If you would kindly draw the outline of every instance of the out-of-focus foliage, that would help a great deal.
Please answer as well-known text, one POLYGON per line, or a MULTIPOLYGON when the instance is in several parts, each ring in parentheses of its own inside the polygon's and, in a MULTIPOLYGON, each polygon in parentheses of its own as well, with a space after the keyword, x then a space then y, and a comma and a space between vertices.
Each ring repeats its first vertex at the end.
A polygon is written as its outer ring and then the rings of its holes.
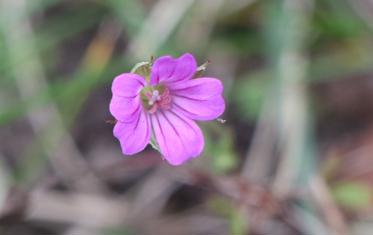
POLYGON ((368 207, 371 205, 372 197, 372 192, 370 185, 356 182, 342 182, 337 184, 336 184, 333 189, 333 194, 337 202, 341 204, 343 206, 350 209, 363 209, 368 207))

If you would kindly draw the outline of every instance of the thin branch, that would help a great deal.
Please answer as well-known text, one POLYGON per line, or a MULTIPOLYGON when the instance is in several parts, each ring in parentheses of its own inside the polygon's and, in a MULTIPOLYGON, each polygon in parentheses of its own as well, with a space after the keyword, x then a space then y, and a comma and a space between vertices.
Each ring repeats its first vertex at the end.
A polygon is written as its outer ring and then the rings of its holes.
POLYGON ((129 214, 129 206, 127 201, 122 198, 118 199, 112 198, 89 194, 60 193, 43 191, 35 191, 30 194, 28 209, 26 213, 26 219, 47 221, 51 222, 66 223, 74 224, 78 226, 93 228, 100 228, 110 226, 118 226, 123 224, 129 214))
POLYGON ((142 218, 147 218, 156 217, 161 211, 168 200, 170 195, 178 188, 178 184, 172 176, 171 178, 167 168, 159 166, 156 170, 147 177, 143 182, 138 185, 139 189, 137 192, 136 197, 134 201, 131 205, 131 218, 136 219, 141 215, 142 218))

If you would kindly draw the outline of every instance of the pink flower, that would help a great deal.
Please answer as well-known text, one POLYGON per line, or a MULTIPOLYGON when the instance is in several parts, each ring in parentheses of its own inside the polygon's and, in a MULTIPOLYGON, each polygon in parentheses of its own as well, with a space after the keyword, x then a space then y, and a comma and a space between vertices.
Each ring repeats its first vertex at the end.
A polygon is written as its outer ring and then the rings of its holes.
POLYGON ((124 73, 116 77, 112 84, 112 97, 110 105, 110 112, 117 120, 113 133, 115 137, 119 139, 123 154, 130 155, 140 152, 152 141, 157 147, 166 160, 173 165, 179 165, 190 159, 200 155, 204 147, 204 138, 200 128, 196 124, 194 120, 203 121, 216 119, 224 112, 225 104, 222 94, 223 88, 222 82, 215 78, 205 77, 193 79, 197 70, 196 60, 192 55, 187 53, 176 59, 169 56, 163 56, 157 59, 152 66, 149 80, 135 73, 124 73))

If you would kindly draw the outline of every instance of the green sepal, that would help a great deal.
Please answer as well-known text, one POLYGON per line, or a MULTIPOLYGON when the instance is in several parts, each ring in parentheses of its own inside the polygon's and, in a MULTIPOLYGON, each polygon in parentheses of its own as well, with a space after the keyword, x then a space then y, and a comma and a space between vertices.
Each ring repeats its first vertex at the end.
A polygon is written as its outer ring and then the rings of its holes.
POLYGON ((137 74, 143 77, 149 82, 150 78, 151 68, 151 62, 139 62, 132 68, 130 72, 133 73, 137 74))
POLYGON ((203 74, 207 69, 207 67, 210 63, 210 61, 207 61, 198 67, 194 76, 194 78, 197 78, 202 76, 203 74))
POLYGON ((151 135, 150 141, 150 145, 156 150, 160 153, 161 153, 160 148, 154 136, 155 135, 151 135))

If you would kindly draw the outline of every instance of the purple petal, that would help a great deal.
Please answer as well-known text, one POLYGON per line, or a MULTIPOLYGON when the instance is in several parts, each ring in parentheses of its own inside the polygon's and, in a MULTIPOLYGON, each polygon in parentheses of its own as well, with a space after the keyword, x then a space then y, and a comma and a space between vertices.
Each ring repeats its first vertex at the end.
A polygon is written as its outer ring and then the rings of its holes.
POLYGON ((130 98, 119 96, 113 95, 113 96, 110 103, 109 109, 111 114, 118 120, 122 122, 129 122, 136 118, 140 109, 140 96, 136 96, 135 98, 130 98))
POLYGON ((161 81, 159 80, 163 80, 166 78, 172 77, 173 73, 175 69, 176 61, 170 56, 164 56, 157 58, 154 63, 151 70, 151 75, 150 84, 152 85, 156 85, 161 81))
POLYGON ((139 93, 145 84, 145 80, 140 76, 136 74, 130 73, 125 73, 120 75, 115 78, 112 84, 112 91, 113 95, 110 104, 109 109, 112 115, 118 120, 122 122, 131 122, 136 116, 138 111, 140 110, 141 102, 139 93))
POLYGON ((202 152, 204 145, 204 140, 202 132, 195 122, 183 116, 183 115, 174 113, 170 111, 162 111, 151 116, 151 120, 154 133, 162 154, 171 165, 179 165, 191 158, 197 157, 202 152))
POLYGON ((165 83, 167 84, 185 80, 191 79, 195 73, 197 69, 197 64, 195 59, 192 54, 187 53, 175 59, 170 56, 163 56, 157 59, 154 63, 152 67, 151 76, 151 85, 155 85, 159 83, 165 83))
POLYGON ((182 83, 178 83, 171 86, 170 87, 173 105, 172 104, 172 109, 176 111, 184 114, 185 116, 195 120, 211 120, 221 116, 225 109, 225 103, 222 94, 223 90, 223 86, 220 80, 213 78, 199 78, 197 79, 189 80, 182 83))
POLYGON ((112 91, 113 95, 124 97, 134 97, 138 95, 141 90, 146 84, 145 79, 142 77, 136 74, 130 73, 124 73, 122 74, 117 76, 114 80, 112 84, 112 91))
POLYGON ((114 136, 119 139, 121 147, 123 154, 127 155, 131 155, 137 153, 141 151, 146 147, 150 140, 150 132, 151 128, 150 127, 149 118, 144 110, 140 110, 142 111, 137 113, 137 117, 133 121, 128 123, 118 122, 116 124, 113 131, 114 136))

